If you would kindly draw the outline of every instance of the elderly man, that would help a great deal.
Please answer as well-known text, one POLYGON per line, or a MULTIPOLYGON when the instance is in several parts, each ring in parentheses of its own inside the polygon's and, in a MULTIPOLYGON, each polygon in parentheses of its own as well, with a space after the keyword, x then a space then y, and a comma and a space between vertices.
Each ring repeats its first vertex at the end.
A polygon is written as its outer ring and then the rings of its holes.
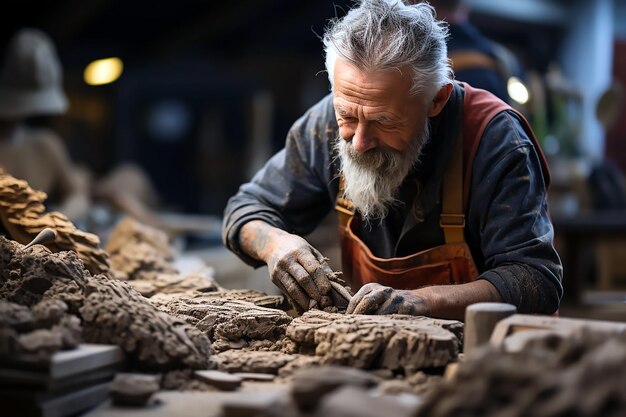
POLYGON ((553 230, 548 213, 546 195, 549 179, 546 163, 525 118, 489 93, 453 81, 446 53, 447 26, 435 19, 433 8, 425 3, 406 5, 398 0, 364 0, 341 19, 332 21, 323 38, 332 93, 313 106, 292 126, 284 148, 271 158, 250 182, 243 185, 226 207, 222 234, 226 246, 254 267, 267 263, 272 281, 302 310, 307 310, 313 298, 321 308, 332 304, 326 259, 301 236, 309 234, 334 206, 340 216, 343 271, 351 284, 360 288, 347 307, 350 313, 377 314, 398 313, 462 319, 466 305, 484 301, 501 301, 515 304, 520 312, 550 314, 557 311, 562 293, 562 266, 553 245, 553 230))

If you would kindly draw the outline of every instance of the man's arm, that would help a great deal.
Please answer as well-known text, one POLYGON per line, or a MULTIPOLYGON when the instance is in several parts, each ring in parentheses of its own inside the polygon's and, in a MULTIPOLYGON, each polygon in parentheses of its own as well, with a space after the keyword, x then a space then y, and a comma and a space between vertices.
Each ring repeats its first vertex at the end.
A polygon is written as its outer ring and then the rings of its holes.
POLYGON ((398 314, 421 315, 438 318, 463 320, 466 306, 479 302, 501 302, 502 298, 496 288, 486 280, 480 280, 469 283, 457 285, 436 286, 426 287, 414 290, 397 290, 377 284, 367 284, 353 297, 346 312, 356 314, 398 314))
POLYGON ((328 141, 335 138, 335 131, 328 127, 329 119, 335 124, 330 97, 327 97, 296 122, 288 134, 285 148, 272 157, 250 182, 242 185, 238 193, 230 199, 224 213, 222 234, 225 245, 247 263, 256 267, 267 263, 272 281, 289 296, 300 311, 310 309, 312 299, 320 307, 328 306, 330 287, 326 274, 333 272, 320 253, 301 237, 311 232, 323 219, 331 208, 332 200, 337 191, 332 189, 333 176, 329 169, 331 162, 328 141))
POLYGON ((472 304, 480 302, 503 302, 502 297, 494 286, 489 282, 485 280, 478 280, 467 284, 426 287, 414 291, 417 295, 423 297, 427 302, 430 309, 429 316, 434 317, 456 319, 463 320, 466 307, 472 304))
POLYGON ((481 273, 479 279, 487 280, 498 290, 504 302, 515 305, 521 314, 551 314, 558 310, 563 290, 561 282, 563 271, 560 259, 553 245, 554 231, 548 211, 548 192, 544 175, 537 151, 517 118, 508 112, 503 112, 492 120, 485 131, 474 161, 469 207, 466 222, 468 226, 466 237, 481 273))

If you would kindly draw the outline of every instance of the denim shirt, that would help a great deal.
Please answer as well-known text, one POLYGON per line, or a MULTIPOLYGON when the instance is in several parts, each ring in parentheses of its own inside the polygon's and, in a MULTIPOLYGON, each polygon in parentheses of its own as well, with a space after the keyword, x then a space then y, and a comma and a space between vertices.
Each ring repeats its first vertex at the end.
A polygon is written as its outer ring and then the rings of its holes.
MULTIPOLYGON (((535 313, 550 314, 557 310, 562 296, 562 265, 553 245, 553 227, 548 214, 547 193, 540 161, 535 148, 514 112, 505 111, 496 115, 486 127, 473 163, 469 201, 467 206, 465 236, 480 274, 478 279, 486 279, 496 287, 505 302, 517 305, 519 313, 535 313)), ((338 191, 339 159, 333 149, 333 143, 339 139, 331 93, 297 119, 288 134, 285 147, 273 156, 250 182, 243 184, 225 207, 222 233, 224 244, 248 264, 257 267, 263 264, 247 256, 239 247, 239 230, 243 224, 252 220, 261 220, 294 234, 306 235, 312 232, 333 208, 338 191)), ((361 237, 375 255, 384 258, 405 256, 445 243, 439 220, 441 209, 441 183, 445 167, 450 157, 462 100, 461 86, 455 85, 451 98, 438 116, 430 120, 432 137, 425 147, 421 158, 401 185, 396 197, 404 203, 392 207, 383 222, 371 222, 361 237)))

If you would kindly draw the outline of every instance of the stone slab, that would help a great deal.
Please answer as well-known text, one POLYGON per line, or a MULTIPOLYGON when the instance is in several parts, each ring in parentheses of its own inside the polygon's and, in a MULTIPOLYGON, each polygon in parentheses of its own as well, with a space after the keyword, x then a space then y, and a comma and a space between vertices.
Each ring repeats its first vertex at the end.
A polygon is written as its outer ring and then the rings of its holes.
POLYGON ((52 379, 59 379, 84 372, 123 362, 125 357, 123 352, 117 345, 91 344, 81 344, 75 349, 56 352, 49 361, 42 361, 34 357, 26 355, 19 355, 0 359, 0 368, 29 370, 42 372, 52 379))
POLYGON ((11 388, 28 389, 46 391, 56 391, 73 389, 76 387, 82 387, 100 382, 108 381, 112 380, 116 372, 121 369, 122 364, 115 364, 57 379, 50 378, 47 374, 40 372, 28 370, 12 369, 0 369, 0 389, 11 388))

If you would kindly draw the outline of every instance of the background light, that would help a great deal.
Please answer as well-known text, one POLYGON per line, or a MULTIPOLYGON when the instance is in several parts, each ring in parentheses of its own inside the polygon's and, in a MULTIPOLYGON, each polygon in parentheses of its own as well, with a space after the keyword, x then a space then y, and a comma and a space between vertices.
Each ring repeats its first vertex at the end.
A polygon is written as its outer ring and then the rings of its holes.
POLYGON ((110 58, 102 59, 91 62, 86 68, 84 72, 84 79, 87 84, 92 85, 102 85, 112 83, 120 77, 123 71, 123 62, 118 57, 114 57, 110 58))
POLYGON ((513 76, 508 79, 507 86, 507 91, 510 97, 515 101, 520 104, 526 104, 529 99, 529 92, 526 86, 516 77, 513 76))

